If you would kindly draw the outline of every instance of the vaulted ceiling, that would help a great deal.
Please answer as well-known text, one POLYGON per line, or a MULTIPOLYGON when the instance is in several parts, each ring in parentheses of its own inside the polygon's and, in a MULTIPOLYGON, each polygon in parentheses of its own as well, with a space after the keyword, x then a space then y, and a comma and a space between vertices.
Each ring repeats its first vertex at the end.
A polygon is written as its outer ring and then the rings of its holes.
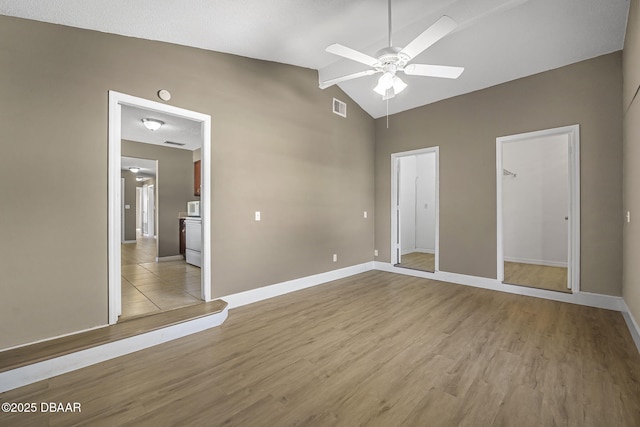
MULTIPOLYGON (((386 103, 372 90, 379 77, 375 75, 341 83, 340 87, 374 118, 398 112, 623 49, 629 0, 393 0, 392 4, 393 16, 393 45, 403 47, 443 15, 448 15, 459 24, 454 31, 418 56, 414 62, 433 64, 462 66, 466 71, 456 80, 410 76, 401 76, 410 87, 386 103)), ((185 2, 170 0, 0 0, 0 14, 173 43, 289 64, 318 70, 319 81, 367 69, 364 65, 345 60, 324 51, 331 43, 339 43, 372 55, 387 45, 387 0, 192 0, 185 2)))

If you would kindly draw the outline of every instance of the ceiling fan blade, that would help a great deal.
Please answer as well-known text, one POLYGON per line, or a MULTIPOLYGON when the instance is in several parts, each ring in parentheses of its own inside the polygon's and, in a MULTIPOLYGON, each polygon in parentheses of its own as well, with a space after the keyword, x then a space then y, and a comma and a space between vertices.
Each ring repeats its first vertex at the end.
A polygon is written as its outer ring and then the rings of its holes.
POLYGON ((420 64, 409 64, 404 67, 404 73, 408 75, 435 77, 454 79, 457 79, 465 69, 462 67, 434 65, 420 64))
POLYGON ((325 49, 327 53, 328 52, 351 60, 365 64, 369 66, 374 67, 378 63, 377 59, 368 55, 345 46, 336 43, 329 46, 325 49))
POLYGON ((328 80, 324 81, 319 84, 320 89, 324 89, 338 83, 349 80, 365 76, 372 75, 379 72, 379 71, 371 69, 372 70, 368 70, 347 75, 328 80))
POLYGON ((408 56, 410 61, 426 49, 448 34, 454 29, 456 28, 457 24, 453 19, 448 16, 444 15, 442 17, 407 45, 400 53, 408 56))

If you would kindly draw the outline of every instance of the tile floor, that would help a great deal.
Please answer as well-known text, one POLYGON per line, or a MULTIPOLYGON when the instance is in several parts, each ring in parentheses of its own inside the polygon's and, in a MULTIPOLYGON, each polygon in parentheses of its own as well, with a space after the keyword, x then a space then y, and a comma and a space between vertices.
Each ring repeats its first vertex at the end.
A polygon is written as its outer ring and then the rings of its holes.
POLYGON ((136 244, 125 244, 121 245, 122 257, 121 267, 122 281, 122 314, 120 319, 155 313, 193 304, 201 303, 201 273, 198 267, 188 264, 183 260, 163 262, 155 262, 156 242, 154 238, 138 236, 136 244))

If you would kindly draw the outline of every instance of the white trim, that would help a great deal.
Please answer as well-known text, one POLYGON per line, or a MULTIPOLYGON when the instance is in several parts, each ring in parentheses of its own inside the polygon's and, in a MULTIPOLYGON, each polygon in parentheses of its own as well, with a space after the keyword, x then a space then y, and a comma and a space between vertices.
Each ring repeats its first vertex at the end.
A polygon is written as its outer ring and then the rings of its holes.
POLYGON ((202 171, 201 204, 203 235, 203 246, 202 251, 203 259, 201 284, 202 298, 206 301, 211 301, 211 233, 211 176, 210 172, 211 164, 210 156, 211 144, 211 117, 208 115, 153 101, 109 90, 108 133, 108 207, 108 269, 109 275, 108 282, 109 286, 108 299, 108 324, 117 324, 118 317, 121 313, 121 270, 120 235, 122 226, 120 215, 121 197, 120 193, 121 139, 121 105, 128 105, 161 112, 192 120, 202 122, 202 171))
POLYGON ((568 269, 568 287, 574 292, 580 292, 580 139, 579 124, 501 137, 496 138, 496 185, 497 195, 496 199, 497 237, 497 281, 504 282, 504 254, 502 202, 502 189, 503 172, 502 145, 511 142, 557 135, 567 135, 569 150, 569 234, 569 238, 568 269))
POLYGON ((127 240, 125 241, 121 242, 124 244, 133 244, 137 243, 137 240, 127 240))
POLYGON ((520 258, 504 257, 504 262, 510 262, 527 264, 547 266, 554 267, 567 267, 569 263, 563 262, 549 261, 543 260, 539 260, 520 258))
POLYGON ((413 248, 410 249, 402 250, 400 255, 405 255, 411 253, 420 253, 431 254, 435 254, 435 250, 433 249, 413 248))
POLYGON ((391 154, 391 260, 399 263, 397 254, 400 247, 397 230, 398 230, 397 202, 398 194, 398 161, 400 158, 435 152, 435 202, 436 206, 435 221, 435 247, 433 252, 426 252, 435 254, 434 270, 439 271, 439 219, 440 213, 439 190, 439 146, 430 147, 391 154))
POLYGON ((622 301, 623 307, 622 313, 636 347, 640 353, 640 327, 633 315, 629 309, 625 301, 622 301))
POLYGON ((173 256, 157 257, 155 258, 156 262, 166 262, 173 261, 184 260, 184 257, 181 255, 175 255, 173 256))
POLYGON ((415 252, 430 254, 435 254, 435 249, 416 248, 415 248, 414 251, 415 252))
POLYGON ((432 273, 398 267, 396 267, 389 263, 375 261, 375 269, 378 270, 452 283, 453 283, 514 294, 582 305, 618 311, 623 311, 622 298, 613 296, 583 292, 566 293, 506 284, 496 279, 478 277, 440 271, 432 273))
POLYGON ((366 272, 374 269, 374 261, 364 263, 327 272, 266 286, 222 297, 228 304, 229 309, 231 309, 303 289, 366 272))
POLYGON ((0 393, 29 384, 76 370, 144 349, 221 325, 228 316, 228 307, 219 313, 202 317, 153 331, 65 355, 8 371, 0 373, 0 393))

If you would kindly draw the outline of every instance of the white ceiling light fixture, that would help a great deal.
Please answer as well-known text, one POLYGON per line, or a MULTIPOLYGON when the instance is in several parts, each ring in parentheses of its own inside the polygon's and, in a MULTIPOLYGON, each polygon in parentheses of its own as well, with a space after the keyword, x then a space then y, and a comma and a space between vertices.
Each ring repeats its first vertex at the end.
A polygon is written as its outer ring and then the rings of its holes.
POLYGON ((166 123, 162 121, 157 119, 145 118, 146 119, 142 119, 142 121, 145 127, 151 131, 153 131, 157 130, 166 123))
POLYGON ((341 82, 378 73, 383 73, 374 89, 375 92, 381 95, 383 100, 389 100, 408 86, 395 73, 403 71, 406 75, 410 75, 456 79, 464 72, 464 67, 457 67, 437 65, 417 64, 407 64, 413 59, 455 29, 457 25, 453 19, 445 15, 424 31, 404 48, 393 47, 392 40, 391 0, 388 0, 388 46, 377 52, 377 58, 339 44, 333 44, 325 48, 327 52, 370 66, 371 69, 324 81, 318 86, 323 89, 341 82))
POLYGON ((408 85, 392 72, 385 72, 378 81, 378 85, 374 89, 374 91, 383 97, 383 100, 391 99, 397 94, 403 91, 408 85))
POLYGON ((138 167, 130 167, 129 169, 132 173, 137 174, 140 170, 140 168, 138 167))
POLYGON ((140 176, 137 176, 136 179, 136 181, 140 182, 145 180, 145 178, 140 176))

